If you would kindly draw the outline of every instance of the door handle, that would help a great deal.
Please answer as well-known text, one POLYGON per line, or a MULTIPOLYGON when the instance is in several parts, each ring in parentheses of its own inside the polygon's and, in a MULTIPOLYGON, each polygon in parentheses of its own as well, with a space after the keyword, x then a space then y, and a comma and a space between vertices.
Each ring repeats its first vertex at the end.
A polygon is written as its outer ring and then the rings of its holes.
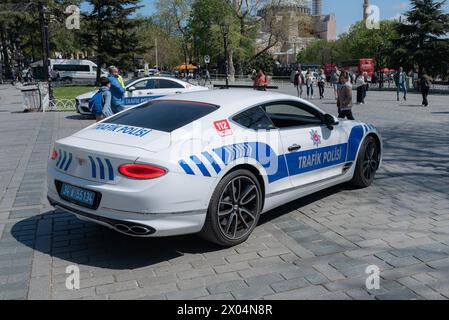
POLYGON ((178 94, 181 94, 183 92, 178 91, 174 93, 178 94))
POLYGON ((292 152, 300 150, 302 147, 299 145, 295 144, 293 145, 288 148, 289 153, 290 152, 292 152))

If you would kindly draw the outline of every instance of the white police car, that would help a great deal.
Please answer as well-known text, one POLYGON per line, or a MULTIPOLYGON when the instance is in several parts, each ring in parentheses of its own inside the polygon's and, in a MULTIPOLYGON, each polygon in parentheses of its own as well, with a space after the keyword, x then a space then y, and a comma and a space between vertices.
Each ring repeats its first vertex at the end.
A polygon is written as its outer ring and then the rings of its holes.
POLYGON ((200 233, 206 238, 223 246, 231 246, 245 241, 256 226, 261 214, 293 200, 335 185, 348 182, 361 187, 370 186, 381 164, 382 152, 382 140, 378 131, 373 125, 352 121, 340 121, 306 101, 287 95, 249 90, 216 90, 175 96, 168 99, 156 99, 120 113, 55 143, 48 168, 48 197, 51 204, 74 214, 83 219, 88 219, 129 235, 145 237, 200 233))
MULTIPOLYGON (((147 101, 169 95, 179 94, 188 92, 203 91, 208 90, 208 87, 197 86, 174 78, 166 77, 159 77, 148 77, 136 79, 131 79, 125 82, 126 91, 124 97, 125 107, 131 107, 147 101)), ((92 115, 89 109, 89 100, 97 91, 93 91, 76 97, 75 102, 77 112, 84 115, 92 115)))

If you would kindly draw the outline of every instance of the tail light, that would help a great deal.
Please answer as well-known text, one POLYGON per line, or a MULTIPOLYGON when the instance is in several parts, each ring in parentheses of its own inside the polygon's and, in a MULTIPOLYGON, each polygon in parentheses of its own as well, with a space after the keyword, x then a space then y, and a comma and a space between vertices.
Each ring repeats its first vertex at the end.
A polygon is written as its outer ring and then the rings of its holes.
POLYGON ((53 145, 51 148, 51 153, 50 153, 51 155, 50 156, 51 160, 55 160, 58 159, 59 154, 55 148, 54 147, 53 145))
POLYGON ((141 164, 126 164, 119 166, 118 171, 124 176, 135 179, 143 179, 141 180, 154 179, 160 177, 166 174, 167 170, 163 168, 151 165, 141 164))

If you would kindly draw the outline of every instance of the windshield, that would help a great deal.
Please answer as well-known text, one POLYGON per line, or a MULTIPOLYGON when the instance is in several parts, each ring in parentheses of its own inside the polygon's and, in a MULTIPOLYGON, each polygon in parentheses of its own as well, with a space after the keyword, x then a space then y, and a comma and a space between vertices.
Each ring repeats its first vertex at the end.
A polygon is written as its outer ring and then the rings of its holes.
POLYGON ((104 123, 110 123, 144 128, 167 132, 171 132, 201 118, 215 111, 219 108, 218 106, 202 103, 187 101, 163 100, 159 100, 157 101, 151 101, 107 119, 104 123))
POLYGON ((124 82, 125 86, 126 87, 132 83, 133 82, 137 80, 135 79, 130 79, 128 80, 127 80, 124 82))

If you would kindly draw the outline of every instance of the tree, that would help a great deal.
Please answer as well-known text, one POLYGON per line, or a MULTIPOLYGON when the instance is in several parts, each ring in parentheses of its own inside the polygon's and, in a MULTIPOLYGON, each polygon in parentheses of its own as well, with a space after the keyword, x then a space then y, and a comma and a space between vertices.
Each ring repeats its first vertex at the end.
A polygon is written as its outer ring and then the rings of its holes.
POLYGON ((5 63, 7 76, 10 76, 12 66, 17 66, 20 68, 30 62, 42 59, 42 40, 41 27, 39 17, 39 4, 42 3, 45 8, 45 13, 49 25, 50 43, 50 51, 55 52, 72 53, 80 48, 79 42, 74 31, 65 29, 65 8, 70 4, 79 5, 80 0, 43 0, 35 1, 3 0, 0 5, 0 34, 2 49, 2 53, 5 63))
POLYGON ((390 65, 390 56, 386 54, 379 54, 382 47, 383 53, 390 52, 392 47, 391 42, 397 37, 396 28, 397 22, 384 20, 380 22, 380 29, 368 29, 362 21, 358 22, 351 26, 348 32, 341 35, 337 41, 315 40, 303 51, 298 54, 298 61, 305 63, 318 63, 322 64, 329 63, 339 63, 346 60, 365 58, 371 58, 375 59, 379 66, 386 66, 390 65))
POLYGON ((180 64, 184 60, 182 57, 182 50, 181 43, 178 38, 169 33, 152 18, 144 17, 139 17, 141 22, 138 28, 138 37, 137 41, 140 43, 144 43, 148 44, 144 54, 144 60, 152 65, 156 65, 156 60, 160 67, 173 67, 180 64), (156 59, 156 47, 155 44, 157 40, 157 43, 158 59, 156 59))
POLYGON ((190 17, 191 8, 193 0, 158 0, 156 3, 156 8, 159 13, 159 18, 166 21, 165 23, 173 33, 174 35, 178 35, 181 41, 185 64, 187 65, 189 61, 189 53, 191 36, 191 32, 189 26, 188 21, 190 17))
POLYGON ((271 54, 265 52, 260 54, 256 57, 257 58, 252 59, 250 63, 246 66, 246 70, 245 70, 247 74, 251 74, 252 70, 257 70, 261 69, 265 71, 265 73, 270 74, 272 74, 273 70, 275 66, 275 62, 271 54))
MULTIPOLYGON (((85 45, 95 49, 97 58, 97 63, 100 67, 106 63, 116 65, 123 69, 131 67, 134 55, 145 51, 145 44, 135 42, 138 37, 137 30, 140 21, 131 17, 139 8, 140 0, 88 0, 92 7, 92 11, 85 16, 87 27, 83 28, 83 38, 85 45)), ((97 68, 97 83, 101 74, 101 68, 97 68)))
POLYGON ((449 68, 449 41, 448 37, 449 29, 449 14, 443 12, 443 7, 447 1, 421 0, 411 0, 412 8, 405 15, 405 21, 397 25, 397 37, 394 41, 394 48, 391 53, 392 59, 395 63, 397 67, 401 65, 408 69, 418 67, 421 73, 424 68, 432 75, 447 75, 449 68))

